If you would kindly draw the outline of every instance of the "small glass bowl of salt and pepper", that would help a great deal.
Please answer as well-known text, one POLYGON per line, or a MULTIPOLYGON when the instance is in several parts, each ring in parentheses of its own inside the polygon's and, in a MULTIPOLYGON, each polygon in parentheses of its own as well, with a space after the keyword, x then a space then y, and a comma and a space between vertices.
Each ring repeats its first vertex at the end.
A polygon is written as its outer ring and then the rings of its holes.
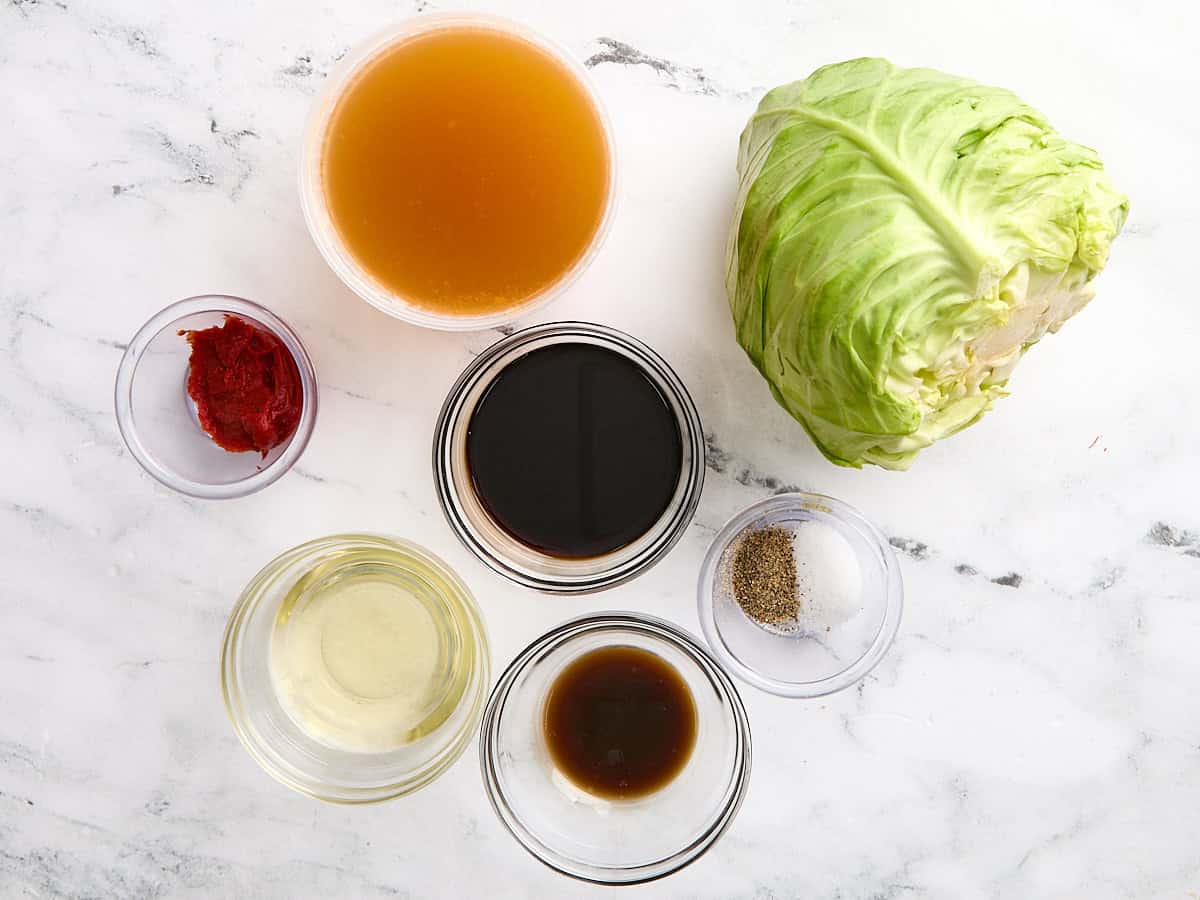
POLYGON ((806 492, 778 495, 752 505, 728 521, 713 540, 702 565, 698 585, 699 616, 706 639, 724 666, 748 683, 779 696, 799 698, 819 697, 844 689, 867 675, 883 658, 897 634, 903 603, 903 589, 898 562, 888 541, 878 529, 849 505, 830 497, 806 492))

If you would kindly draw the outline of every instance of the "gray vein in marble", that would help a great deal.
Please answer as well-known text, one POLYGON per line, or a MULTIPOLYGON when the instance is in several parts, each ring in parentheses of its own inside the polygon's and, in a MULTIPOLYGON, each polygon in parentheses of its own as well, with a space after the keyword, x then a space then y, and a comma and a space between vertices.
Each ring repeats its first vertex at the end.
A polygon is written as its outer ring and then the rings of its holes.
POLYGON ((339 329, 339 323, 317 325, 315 321, 310 319, 300 324, 306 328, 321 328, 322 337, 333 342, 344 349, 356 352, 360 351, 360 343, 339 329))
POLYGON ((101 411, 88 409, 45 385, 29 374, 18 364, 18 373, 35 393, 50 403, 70 419, 86 429, 95 444, 111 450, 120 456, 125 454, 124 446, 111 428, 111 411, 107 408, 101 411), (97 420, 104 418, 105 426, 99 425, 97 420))
POLYGON ((329 483, 329 479, 323 476, 318 475, 303 467, 296 465, 290 470, 298 477, 320 484, 324 484, 329 483))
MULTIPOLYGON (((22 854, 0 848, 0 873, 7 872, 12 878, 11 883, 25 884, 34 894, 81 900, 104 897, 158 898, 176 893, 181 887, 194 889, 215 888, 225 880, 231 869, 229 864, 214 858, 185 852, 173 846, 163 837, 120 843, 115 850, 115 863, 110 867, 99 867, 71 854, 47 847, 39 847, 22 854)), ((101 833, 101 840, 108 840, 108 832, 89 826, 101 833)))
POLYGON ((748 466, 740 469, 734 477, 737 482, 744 486, 757 488, 765 490, 774 495, 799 492, 803 490, 801 486, 795 483, 782 481, 774 476, 760 473, 748 466))
POLYGON ((1122 230, 1122 237, 1150 237, 1154 235, 1159 231, 1159 227, 1157 223, 1130 222, 1122 230))
POLYGON ((9 771, 13 768, 13 764, 20 764, 27 767, 40 775, 44 768, 44 761, 41 755, 35 755, 31 749, 21 744, 4 741, 0 741, 0 763, 5 771, 9 771))
POLYGON ((345 388, 333 385, 322 385, 323 389, 327 390, 331 392, 351 399, 378 405, 388 408, 394 408, 395 404, 390 401, 384 400, 364 394, 345 388))
POLYGON ((1124 566, 1117 566, 1109 569, 1092 581, 1088 588, 1088 593, 1093 595, 1108 590, 1114 586, 1123 578, 1125 571, 1124 566))
POLYGON ((75 528, 71 523, 41 506, 34 506, 6 500, 0 500, 0 511, 6 512, 24 520, 28 524, 40 526, 49 526, 64 531, 71 531, 75 528))
MULTIPOLYGON (((299 78, 306 78, 312 76, 315 71, 312 64, 312 58, 311 54, 302 54, 297 56, 291 64, 280 69, 282 74, 299 78)), ((323 71, 320 77, 325 77, 323 71)))
POLYGON ((1034 855, 1047 850, 1058 844, 1072 839, 1084 831, 1090 824, 1080 815, 1069 827, 1052 834, 1042 841, 1029 847, 1016 866, 1017 871, 1023 869, 1034 855))
MULTIPOLYGON (((1000 586, 1019 588, 1026 578, 1016 571, 1010 571, 1001 575, 987 578, 991 583, 1000 586)), ((953 567, 954 573, 966 577, 976 577, 982 574, 976 566, 965 563, 960 563, 953 567)))
POLYGON ((148 58, 156 58, 161 55, 145 32, 140 28, 121 24, 106 20, 99 24, 92 26, 89 30, 92 35, 103 39, 114 40, 138 55, 148 58))
POLYGON ((213 187, 216 183, 216 175, 207 158, 206 150, 196 144, 177 145, 168 134, 160 131, 152 131, 158 144, 172 164, 184 170, 184 177, 179 179, 180 183, 213 187))
MULTIPOLYGON (((292 467, 291 473, 306 481, 321 485, 328 485, 348 489, 361 494, 364 489, 360 483, 315 472, 307 467, 298 464, 292 467)), ((399 492, 401 496, 405 496, 403 492, 399 492)))
POLYGON ((1200 535, 1192 531, 1175 527, 1160 521, 1153 524, 1147 533, 1144 540, 1149 544, 1168 549, 1175 549, 1190 557, 1200 558, 1200 535))
MULTIPOLYGON (((23 16, 28 17, 30 12, 40 6, 44 5, 41 0, 8 0, 8 5, 23 16)), ((51 5, 61 10, 66 10, 68 7, 67 3, 62 0, 56 0, 51 5)))
POLYGON ((18 411, 16 407, 8 397, 0 394, 0 414, 4 415, 11 420, 15 428, 19 432, 24 431, 27 424, 25 419, 18 411))
POLYGON ((590 69, 609 64, 623 66, 644 66, 650 68, 670 87, 685 93, 707 96, 739 96, 744 92, 735 92, 719 87, 700 67, 683 65, 664 58, 650 55, 622 41, 603 36, 595 39, 602 49, 587 58, 583 64, 590 69))
MULTIPOLYGON (((906 639, 910 637, 923 643, 933 647, 943 653, 948 654, 954 653, 952 648, 945 643, 932 637, 928 633, 922 632, 911 632, 904 636, 906 639)), ((893 650, 893 655, 897 652, 893 650)))
MULTIPOLYGON (((144 132, 157 150, 179 174, 172 181, 179 184, 207 188, 222 188, 231 199, 237 199, 245 185, 254 174, 254 162, 245 145, 246 139, 259 139, 259 133, 250 127, 229 128, 221 126, 211 112, 208 117, 208 131, 213 140, 204 144, 180 141, 160 128, 150 127, 144 132)), ((153 183, 150 178, 125 184, 114 184, 111 188, 113 197, 118 197, 144 184, 153 183)))
MULTIPOLYGON (((100 346, 124 352, 128 345, 126 342, 95 336, 82 335, 62 329, 58 325, 41 315, 30 310, 27 303, 14 302, 14 319, 18 326, 22 326, 24 321, 32 322, 42 327, 53 331, 58 335, 96 344, 100 346)), ((16 344, 16 335, 12 342, 16 344)), ((14 330, 19 332, 19 327, 14 330)))
POLYGON ((730 474, 737 483, 744 486, 765 490, 774 495, 798 492, 804 490, 802 486, 759 471, 754 466, 739 460, 721 446, 714 432, 705 432, 704 437, 706 460, 706 468, 717 474, 730 474))
POLYGON ((487 332, 498 334, 500 339, 489 339, 488 342, 481 347, 467 347, 467 353, 472 359, 476 359, 489 349, 500 340, 513 334, 518 330, 515 326, 506 324, 487 329, 487 332))
POLYGON ((317 57, 311 52, 298 53, 290 63, 279 68, 278 73, 285 82, 296 84, 304 84, 310 80, 317 81, 323 80, 336 65, 349 51, 349 46, 343 46, 331 54, 317 57))
POLYGON ((711 432, 705 432, 704 437, 706 456, 706 466, 715 473, 724 474, 733 458, 730 453, 717 444, 715 434, 711 432))
POLYGON ((220 141, 230 147, 237 147, 245 137, 259 138, 259 134, 254 130, 247 128, 238 129, 231 131, 225 130, 219 127, 216 119, 210 115, 210 133, 217 135, 220 141))
POLYGON ((126 669, 145 670, 158 663, 163 663, 168 661, 161 658, 151 658, 149 659, 127 660, 119 661, 113 667, 118 670, 126 669))
MULTIPOLYGON (((926 542, 910 538, 899 538, 898 535, 888 539, 888 543, 905 556, 920 564, 937 555, 926 542)), ((994 584, 998 584, 1002 587, 1011 588, 1019 588, 1025 579, 1019 572, 1008 572, 987 580, 994 584)), ((960 563, 953 568, 957 575, 972 576, 979 575, 979 570, 966 563, 960 563)))
POLYGON ((889 544, 906 556, 917 561, 926 561, 934 554, 929 545, 924 542, 915 539, 896 536, 888 537, 889 544))
POLYGON ((884 890, 871 895, 872 900, 892 900, 901 893, 919 892, 921 890, 919 886, 911 883, 891 882, 883 885, 884 890))
POLYGON ((1143 758, 1147 749, 1155 742, 1155 737, 1143 730, 1138 732, 1138 738, 1137 742, 1126 755, 1126 760, 1132 771, 1136 774, 1140 774, 1143 766, 1143 758))

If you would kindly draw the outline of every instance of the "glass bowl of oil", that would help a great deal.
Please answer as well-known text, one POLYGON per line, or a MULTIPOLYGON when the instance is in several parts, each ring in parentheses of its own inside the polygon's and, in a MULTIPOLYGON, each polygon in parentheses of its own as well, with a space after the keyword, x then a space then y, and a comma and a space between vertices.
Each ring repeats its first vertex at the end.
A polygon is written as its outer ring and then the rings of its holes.
POLYGON ((665 620, 630 612, 606 612, 568 621, 535 640, 507 667, 490 696, 481 728, 479 751, 485 789, 501 822, 530 854, 559 873, 599 884, 634 884, 667 876, 701 857, 716 843, 735 817, 747 789, 751 764, 751 738, 747 714, 732 680, 695 638, 665 620))
POLYGON ((489 649, 481 615, 467 587, 441 560, 413 543, 379 535, 349 534, 317 539, 280 554, 252 579, 235 605, 226 629, 221 661, 223 695, 236 733, 248 752, 268 773, 287 786, 317 799, 348 804, 377 802, 410 793, 437 778, 463 753, 479 722, 489 678, 489 649))
POLYGON ((614 142, 608 118, 584 66, 568 51, 518 22, 476 13, 419 15, 383 30, 351 49, 329 75, 312 108, 302 145, 300 195, 308 230, 325 261, 355 294, 389 315, 419 326, 445 330, 477 330, 495 327, 537 310, 565 291, 593 261, 610 228, 617 194, 614 142))

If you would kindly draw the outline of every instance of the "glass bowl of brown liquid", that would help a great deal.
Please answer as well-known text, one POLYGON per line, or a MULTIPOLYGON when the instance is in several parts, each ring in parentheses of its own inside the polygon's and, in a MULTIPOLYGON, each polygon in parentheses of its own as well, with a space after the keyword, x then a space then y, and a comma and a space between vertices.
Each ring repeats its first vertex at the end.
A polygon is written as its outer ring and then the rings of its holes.
POLYGON ((478 356, 451 388, 435 429, 433 458, 435 482, 443 511, 459 539, 488 567, 518 584, 549 593, 584 593, 602 590, 631 579, 659 561, 677 543, 693 517, 704 481, 705 451, 702 425, 689 392, 667 362, 648 346, 615 329, 587 323, 565 322, 530 327, 501 340, 478 356))
POLYGON ((489 329, 540 308, 566 289, 592 261, 611 224, 616 188, 613 142, 607 117, 582 65, 556 44, 515 22, 475 13, 419 16, 378 33, 350 51, 330 75, 313 108, 303 142, 299 188, 307 226, 324 259, 351 290, 382 311, 413 324, 447 330, 489 329))
POLYGON ((600 884, 632 884, 664 877, 688 865, 710 849, 734 819, 747 788, 751 762, 751 739, 747 715, 734 685, 713 657, 690 635, 662 619, 629 612, 607 612, 568 621, 539 638, 517 656, 498 681, 485 710, 480 739, 480 760, 485 787, 496 814, 521 845, 544 864, 566 875, 600 884))

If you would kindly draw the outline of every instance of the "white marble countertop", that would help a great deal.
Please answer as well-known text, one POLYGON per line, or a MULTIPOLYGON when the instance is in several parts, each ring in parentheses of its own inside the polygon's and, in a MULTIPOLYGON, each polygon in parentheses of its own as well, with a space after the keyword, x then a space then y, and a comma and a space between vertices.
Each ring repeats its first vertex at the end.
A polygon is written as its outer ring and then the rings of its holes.
POLYGON ((622 176, 619 212, 607 246, 575 289, 536 319, 587 317, 633 332, 664 353, 691 387, 712 440, 707 486, 694 524, 664 564, 611 593, 573 600, 535 596, 500 581, 457 544, 436 506, 427 460, 434 414, 455 375, 496 333, 455 336, 407 328, 356 300, 325 267, 304 230, 296 193, 297 143, 308 102, 334 59, 366 32, 431 4, 356 0, 323 3, 4 0, 0 7, 0 498, 0 897, 594 897, 604 891, 554 875, 520 850, 487 807, 473 751, 436 784, 407 799, 369 808, 334 808, 289 792, 260 771, 234 738, 218 692, 217 655, 225 618, 243 583, 278 551, 308 538, 352 528, 393 532, 423 542, 463 573, 488 615, 496 672, 535 635, 568 616, 607 607, 644 609, 697 630, 692 584, 708 538, 735 509, 791 484, 847 499, 881 524, 900 548, 909 604, 894 651, 859 688, 818 702, 785 701, 745 688, 756 743, 751 792, 731 831, 695 866, 629 897, 757 898, 1200 897, 1200 524, 1197 255, 1200 144, 1195 5, 1026 0, 892 4, 876 0, 673 4, 617 0, 576 5, 514 0, 489 6, 555 36, 588 62, 615 124, 622 176), (721 283, 737 136, 762 89, 842 58, 872 53, 1012 87, 1073 138, 1097 147, 1134 209, 1092 306, 1028 356, 1012 381, 1013 396, 978 426, 927 451, 907 474, 831 467, 770 396, 734 341, 721 283), (323 382, 317 434, 297 468, 273 487, 245 500, 207 504, 177 497, 147 478, 120 444, 112 412, 112 381, 123 345, 146 317, 171 300, 205 291, 240 294, 271 306, 303 334, 323 382))

